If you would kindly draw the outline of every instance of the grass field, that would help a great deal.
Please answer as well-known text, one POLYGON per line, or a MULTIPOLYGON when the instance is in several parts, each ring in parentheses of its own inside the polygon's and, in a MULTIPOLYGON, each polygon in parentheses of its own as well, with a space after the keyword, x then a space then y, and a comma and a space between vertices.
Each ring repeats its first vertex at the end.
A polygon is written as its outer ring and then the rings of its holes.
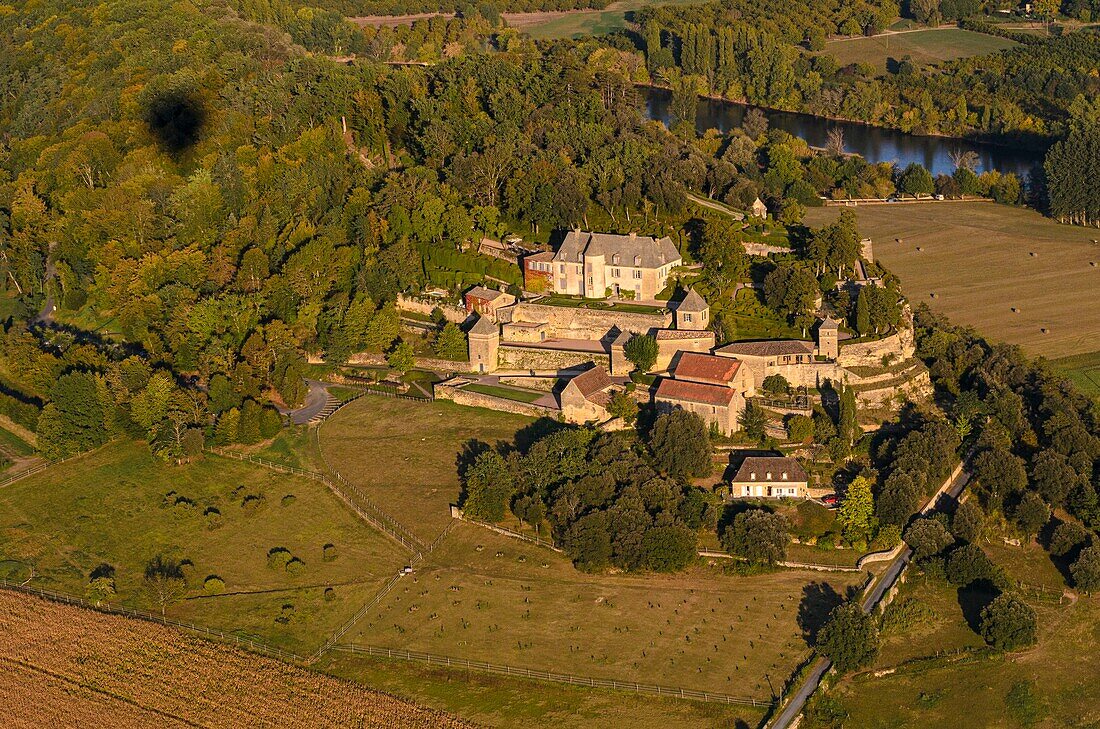
MULTIPOLYGON (((972 325, 988 339, 1020 345, 1029 355, 1055 359, 1097 352, 1096 332, 1100 331, 1100 306, 1096 306, 1096 293, 1100 288, 1100 247, 1089 242, 1098 236, 1096 230, 1060 225, 1029 209, 977 202, 874 205, 855 207, 861 234, 873 239, 875 256, 901 278, 903 290, 914 304, 923 302, 960 324, 972 325)), ((805 223, 816 227, 836 218, 844 207, 809 208, 805 223)), ((1095 368, 1096 358, 1086 360, 1086 370, 1095 368)))
POLYGON ((1008 569, 1010 576, 1053 589, 1043 597, 1029 590, 1023 597, 1039 614, 1040 641, 1035 647, 1005 656, 966 652, 935 659, 936 653, 980 648, 985 644, 965 620, 958 590, 942 581, 916 577, 904 586, 897 599, 918 599, 933 612, 912 629, 886 633, 876 670, 843 681, 833 693, 848 716, 846 726, 877 727, 957 726, 963 716, 967 726, 1042 727, 1095 726, 1100 720, 1100 685, 1094 680, 1100 669, 1100 600, 1096 596, 1057 601, 1064 579, 1039 546, 1011 547, 992 540, 983 546, 994 560, 1008 569), (883 669, 897 669, 882 675, 883 669))
POLYGON ((148 623, 53 603, 4 590, 0 597, 0 725, 11 727, 77 726, 107 725, 127 729, 142 727, 251 726, 308 727, 329 726, 390 727, 406 729, 471 726, 453 717, 336 678, 188 636, 181 632, 148 623))
POLYGON ((365 616, 345 637, 345 641, 594 677, 651 683, 768 700, 808 651, 799 621, 817 624, 823 617, 822 601, 861 581, 861 574, 813 574, 788 570, 746 578, 724 573, 721 566, 699 566, 676 576, 588 575, 578 572, 566 557, 538 547, 517 542, 470 524, 460 524, 424 563, 365 616))
POLYGON ((869 63, 881 72, 886 71, 887 59, 901 60, 908 55, 913 62, 920 64, 936 64, 948 60, 992 53, 1018 45, 1015 41, 995 36, 954 28, 933 28, 884 34, 868 37, 845 38, 828 41, 821 53, 833 56, 842 67, 855 63, 869 63))
POLYGON ((546 393, 540 392, 534 392, 507 387, 488 385, 478 383, 467 385, 464 389, 479 393, 510 400, 526 403, 532 403, 544 397, 546 393))
POLYGON ((706 0, 619 0, 610 4, 603 10, 594 10, 536 13, 506 14, 509 25, 525 31, 536 39, 574 38, 589 35, 599 35, 618 31, 628 27, 633 12, 648 5, 685 5, 701 3, 706 0))
POLYGON ((410 699, 421 705, 450 712, 490 727, 553 727, 557 729, 587 729, 599 725, 611 727, 627 726, 643 729, 737 729, 760 726, 764 710, 750 707, 636 695, 626 692, 595 689, 413 664, 402 661, 354 656, 343 653, 331 653, 319 663, 326 672, 410 699))
POLYGON ((168 606, 168 614, 179 619, 255 636, 296 651, 311 651, 366 602, 408 559, 396 545, 357 520, 321 483, 260 469, 251 465, 216 457, 178 468, 154 459, 142 443, 116 443, 0 489, 0 559, 34 568, 34 585, 82 596, 91 570, 103 562, 114 566, 119 603, 148 610, 154 607, 143 590, 144 564, 160 551, 191 562, 186 598, 168 606), (268 550, 281 546, 306 563, 301 575, 268 567, 268 550), (224 593, 210 597, 201 589, 208 574, 224 579, 224 593), (323 545, 334 544, 338 555, 331 561, 323 561, 323 545), (212 507, 220 512, 220 526, 215 527, 205 512, 212 507), (246 495, 262 496, 257 506, 242 507, 246 495), (333 599, 325 600, 324 589, 333 586, 333 599))
POLYGON ((1100 397, 1100 352, 1092 352, 1086 354, 1070 356, 1050 361, 1052 366, 1073 381, 1080 391, 1092 397, 1100 397))
POLYGON ((474 440, 486 443, 511 442, 517 431, 535 422, 532 418, 482 409, 463 407, 448 401, 425 403, 376 397, 364 397, 342 408, 320 428, 320 446, 329 463, 417 537, 426 543, 431 542, 451 522, 449 505, 457 502, 461 489, 457 471, 457 459, 467 443, 474 440))

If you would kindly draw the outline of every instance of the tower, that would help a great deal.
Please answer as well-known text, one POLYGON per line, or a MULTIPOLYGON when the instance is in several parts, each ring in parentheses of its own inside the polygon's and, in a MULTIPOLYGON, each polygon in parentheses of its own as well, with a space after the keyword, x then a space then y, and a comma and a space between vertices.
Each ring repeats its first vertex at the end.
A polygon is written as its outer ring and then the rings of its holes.
POLYGON ((828 315, 818 328, 818 350, 817 354, 832 360, 837 360, 839 352, 839 323, 828 315))
POLYGON ((703 298, 692 289, 689 289, 685 297, 675 309, 675 321, 677 329, 686 330, 705 330, 709 324, 709 306, 703 298))
POLYGON ((468 334, 468 347, 470 367, 474 372, 483 373, 488 373, 496 371, 498 364, 498 354, 500 338, 499 326, 481 315, 468 334))

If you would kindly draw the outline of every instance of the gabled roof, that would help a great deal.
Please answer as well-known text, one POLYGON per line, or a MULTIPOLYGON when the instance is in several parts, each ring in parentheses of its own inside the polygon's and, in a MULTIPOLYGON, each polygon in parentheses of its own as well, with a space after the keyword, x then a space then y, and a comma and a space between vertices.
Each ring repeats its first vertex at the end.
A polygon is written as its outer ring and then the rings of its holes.
POLYGON ((811 354, 814 349, 813 343, 801 340, 770 340, 766 341, 736 342, 719 348, 714 351, 722 355, 737 356, 769 356, 803 354, 811 354))
POLYGON ((554 258, 554 253, 549 251, 542 251, 531 254, 524 257, 524 261, 552 261, 554 258))
POLYGON ((667 264, 678 264, 682 259, 672 240, 667 236, 658 240, 650 236, 624 235, 578 231, 574 230, 567 234, 553 257, 556 261, 579 262, 581 254, 592 256, 604 256, 606 264, 612 265, 615 254, 621 256, 618 265, 629 267, 634 266, 635 257, 640 258, 640 268, 659 268, 667 264))
POLYGON ((785 481, 797 483, 803 483, 808 482, 808 478, 799 461, 792 457, 747 457, 742 463, 732 481, 734 483, 750 483, 754 481, 785 481), (783 479, 783 473, 787 473, 787 478, 783 479), (770 472, 772 478, 767 478, 770 472))
POLYGON ((694 289, 689 289, 683 300, 679 304, 676 308, 676 311, 693 312, 701 312, 708 309, 709 306, 703 297, 697 293, 694 289))
POLYGON ((503 292, 491 289, 481 286, 475 286, 466 293, 466 297, 472 297, 488 301, 492 301, 503 295, 503 292))
POLYGON ((700 380, 726 386, 732 381, 741 365, 741 361, 733 358, 716 356, 692 352, 683 352, 676 366, 674 375, 677 379, 700 380))
POLYGON ((498 325, 494 323, 484 316, 480 316, 468 333, 478 335, 499 335, 499 330, 498 325))
POLYGON ((609 397, 606 391, 613 383, 607 371, 602 367, 598 365, 572 378, 567 386, 574 386, 586 400, 605 406, 609 401, 609 397))
POLYGON ((700 403, 715 406, 723 406, 727 407, 731 405, 737 393, 734 389, 724 386, 704 384, 682 380, 664 378, 660 380, 655 398, 673 401, 680 401, 700 403))

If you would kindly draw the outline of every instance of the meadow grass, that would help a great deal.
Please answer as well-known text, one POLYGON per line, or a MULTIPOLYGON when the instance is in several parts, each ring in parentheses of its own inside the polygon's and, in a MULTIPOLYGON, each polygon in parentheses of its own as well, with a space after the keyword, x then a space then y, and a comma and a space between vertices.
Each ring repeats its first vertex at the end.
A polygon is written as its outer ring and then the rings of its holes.
MULTIPOLYGON (((1095 230, 1059 224, 1029 209, 978 202, 929 204, 866 205, 854 208, 862 235, 873 239, 875 256, 902 280, 902 289, 912 303, 927 303, 932 309, 949 316, 954 323, 974 326, 987 339, 1020 345, 1029 355, 1054 359, 1097 352, 1095 333, 1100 330, 1100 307, 1096 306, 1096 291, 1100 289, 1100 247, 1090 241, 1099 237, 1095 230)), ((844 207, 809 208, 805 223, 815 227, 835 219, 844 207)))
POLYGON ((518 27, 537 39, 577 38, 584 36, 607 34, 625 29, 630 25, 633 12, 648 5, 686 5, 702 3, 707 0, 620 0, 610 4, 603 10, 589 10, 558 12, 506 14, 511 27, 518 27))
POLYGON ((1066 376, 1074 383, 1081 392, 1094 398, 1100 397, 1100 351, 1056 359, 1050 362, 1052 367, 1066 376))
POLYGON ((887 59, 900 60, 907 56, 917 64, 936 64, 944 61, 979 55, 986 55, 1018 45, 1015 41, 999 37, 956 28, 932 28, 909 32, 881 34, 876 36, 835 39, 827 42, 821 54, 834 56, 841 67, 856 63, 870 63, 880 72, 886 71, 887 59))
POLYGON ((321 483, 214 456, 188 465, 174 467, 152 457, 143 443, 117 442, 0 489, 0 560, 13 560, 34 568, 32 585, 83 596, 91 570, 104 563, 114 566, 119 604, 144 609, 156 608, 144 591, 143 571, 147 561, 160 552, 190 562, 185 598, 168 606, 169 616, 260 638, 294 650, 307 652, 318 645, 375 593, 408 559, 399 547, 359 521, 321 483), (268 566, 268 551, 280 546, 305 563, 300 575, 268 566), (203 592, 203 582, 211 574, 225 581, 224 594, 210 596, 203 592), (323 546, 335 544, 336 559, 324 561, 323 546), (212 508, 220 511, 220 526, 204 513, 212 508), (247 496, 261 496, 254 506, 241 506, 247 496), (334 589, 331 600, 323 599, 326 586, 334 589))
POLYGON ((533 418, 483 409, 460 406, 448 401, 418 402, 377 397, 363 397, 344 407, 320 427, 320 448, 328 463, 419 539, 430 543, 450 522, 450 505, 457 503, 461 490, 457 469, 458 457, 469 442, 477 441, 494 445, 499 442, 511 442, 517 431, 535 422, 533 418))
POLYGON ((861 574, 782 571, 748 577, 726 573, 727 564, 699 565, 677 575, 586 574, 576 570, 566 556, 504 537, 464 522, 449 534, 446 541, 345 635, 345 642, 429 652, 434 654, 591 677, 659 684, 768 700, 808 652, 801 625, 818 625, 831 605, 830 599, 862 581, 861 574))
POLYGON ((542 398, 546 393, 542 392, 535 392, 507 387, 502 387, 477 383, 469 384, 463 389, 500 398, 526 403, 532 403, 542 398))

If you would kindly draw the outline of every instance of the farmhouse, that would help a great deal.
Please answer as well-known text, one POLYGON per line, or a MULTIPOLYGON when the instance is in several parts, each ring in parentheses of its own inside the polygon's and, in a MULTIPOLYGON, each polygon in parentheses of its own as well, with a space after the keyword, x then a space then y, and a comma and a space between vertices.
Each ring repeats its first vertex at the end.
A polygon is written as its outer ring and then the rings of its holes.
POLYGON ((797 459, 792 457, 746 457, 731 482, 731 495, 736 498, 741 497, 788 498, 807 498, 808 477, 797 459))
POLYGON ((610 389, 613 383, 605 368, 594 364, 591 368, 569 380, 561 392, 559 399, 563 417, 569 422, 580 423, 605 420, 608 416, 607 407, 610 400, 610 389))
MULTIPOLYGON (((669 272, 683 261, 675 245, 669 237, 658 239, 648 236, 607 234, 574 230, 567 234, 552 258, 552 290, 557 293, 585 296, 589 298, 604 298, 609 295, 652 301, 666 285, 669 272)), ((541 264, 545 261, 530 261, 530 265, 541 264)), ((525 259, 526 270, 530 259, 525 259)))

